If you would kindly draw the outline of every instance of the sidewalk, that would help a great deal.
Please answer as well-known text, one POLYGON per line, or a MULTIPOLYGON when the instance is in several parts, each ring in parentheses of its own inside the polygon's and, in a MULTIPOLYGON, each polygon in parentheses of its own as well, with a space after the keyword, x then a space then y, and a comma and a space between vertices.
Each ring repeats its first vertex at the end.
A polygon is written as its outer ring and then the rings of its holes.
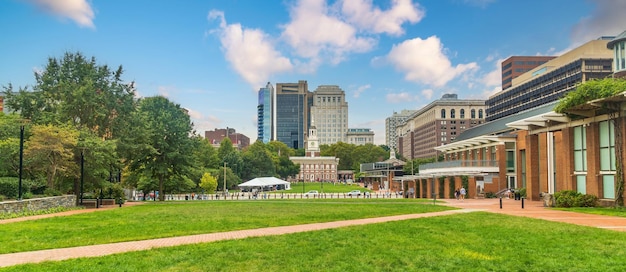
POLYGON ((521 208, 521 201, 512 199, 502 199, 502 207, 501 209, 499 199, 467 199, 463 201, 452 199, 446 199, 445 205, 465 209, 479 210, 516 216, 520 216, 546 220, 580 225, 620 231, 626 231, 626 218, 622 217, 596 215, 548 209, 543 206, 543 202, 524 200, 524 209, 521 208))
MULTIPOLYGON (((461 209, 457 210, 422 214, 414 214, 321 223, 265 228, 196 235, 126 242, 68 248, 64 248, 7 254, 0 255, 0 267, 29 263, 57 260, 63 260, 81 257, 93 257, 140 250, 189 244, 202 243, 224 240, 273 235, 278 235, 335 228, 394 221, 446 215, 468 212, 482 211, 534 218, 581 225, 619 231, 626 231, 626 218, 596 215, 553 210, 544 208, 541 202, 533 201, 524 201, 524 209, 521 208, 521 201, 516 201, 512 199, 502 199, 502 207, 501 209, 499 199, 467 199, 463 201, 444 199, 445 203, 439 203, 461 209)), ((91 210, 68 211, 67 214, 74 212, 87 212, 91 210)))

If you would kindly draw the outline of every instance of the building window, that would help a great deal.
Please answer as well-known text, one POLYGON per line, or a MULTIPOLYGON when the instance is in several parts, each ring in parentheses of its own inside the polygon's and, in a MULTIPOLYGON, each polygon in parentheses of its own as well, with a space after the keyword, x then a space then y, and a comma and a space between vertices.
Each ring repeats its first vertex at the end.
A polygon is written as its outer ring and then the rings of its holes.
POLYGON ((480 109, 478 111, 478 117, 479 119, 483 119, 483 111, 484 110, 480 109))
POLYGON ((451 109, 450 112, 450 118, 453 119, 455 118, 455 109, 451 109))
POLYGON ((463 119, 465 118, 465 110, 464 109, 460 109, 460 118, 463 119))
POLYGON ((475 109, 472 109, 471 112, 471 119, 475 119, 476 117, 475 113, 475 109))
POLYGON ((599 136, 600 144, 599 142, 600 152, 600 171, 615 171, 615 140, 614 127, 611 121, 604 121, 599 123, 599 136))
POLYGON ((587 172, 587 159, 586 136, 586 129, 582 126, 574 127, 574 171, 579 172, 587 172))
POLYGON ((446 113, 445 109, 442 109, 441 112, 441 118, 445 119, 446 117, 446 113))
POLYGON ((603 185, 603 198, 611 199, 615 198, 615 138, 613 122, 608 121, 604 121, 599 123, 599 138, 600 160, 600 167, 603 185))

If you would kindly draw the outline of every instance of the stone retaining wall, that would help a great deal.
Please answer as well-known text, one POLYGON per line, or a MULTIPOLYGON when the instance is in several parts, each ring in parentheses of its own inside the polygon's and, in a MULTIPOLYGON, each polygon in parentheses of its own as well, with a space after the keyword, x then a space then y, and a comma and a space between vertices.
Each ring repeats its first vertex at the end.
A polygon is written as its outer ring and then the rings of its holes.
POLYGON ((41 198, 33 199, 27 199, 20 201, 12 201, 0 202, 0 213, 16 213, 21 212, 25 210, 35 211, 36 210, 46 210, 51 208, 62 207, 66 207, 68 208, 76 206, 76 195, 65 195, 63 196, 58 196, 41 198))

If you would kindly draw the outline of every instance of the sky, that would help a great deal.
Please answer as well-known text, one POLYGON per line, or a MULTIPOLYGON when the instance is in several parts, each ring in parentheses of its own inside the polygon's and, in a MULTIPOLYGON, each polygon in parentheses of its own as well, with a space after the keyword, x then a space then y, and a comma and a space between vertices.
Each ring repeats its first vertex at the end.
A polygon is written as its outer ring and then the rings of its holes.
POLYGON ((269 82, 273 84, 307 80, 310 92, 322 85, 337 85, 344 90, 349 107, 349 128, 371 128, 375 133, 375 144, 385 144, 385 119, 404 109, 417 110, 448 93, 457 94, 460 99, 484 99, 501 90, 500 62, 511 56, 559 55, 600 36, 615 36, 626 30, 626 0, 436 0, 188 0, 184 1, 162 0, 2 0, 0 8, 0 86, 31 87, 35 84, 34 74, 44 68, 49 57, 60 58, 67 52, 80 52, 86 56, 96 58, 98 64, 124 68, 123 81, 134 82, 140 97, 163 96, 187 109, 198 133, 219 128, 234 128, 254 141, 257 137, 257 91, 269 82))

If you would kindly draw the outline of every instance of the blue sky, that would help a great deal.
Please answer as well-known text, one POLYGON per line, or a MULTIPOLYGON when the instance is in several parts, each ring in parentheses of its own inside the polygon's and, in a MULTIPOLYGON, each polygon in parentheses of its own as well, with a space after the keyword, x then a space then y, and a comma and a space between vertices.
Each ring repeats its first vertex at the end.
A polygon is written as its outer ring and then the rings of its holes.
POLYGON ((94 56, 100 64, 125 67, 124 80, 135 82, 140 97, 162 95, 188 109, 198 132, 218 128, 231 127, 255 140, 257 91, 267 83, 308 81, 310 92, 320 85, 338 85, 345 91, 349 109, 349 126, 371 128, 376 132, 375 144, 384 144, 384 120, 395 111, 421 108, 445 93, 457 93, 460 98, 483 99, 500 90, 500 62, 511 55, 557 55, 602 35, 617 35, 626 29, 626 0, 409 0, 283 0, 279 1, 239 0, 172 1, 158 0, 0 0, 0 85, 26 86, 35 84, 33 73, 43 68, 49 57, 60 57, 66 52, 80 51, 87 56, 94 56))

